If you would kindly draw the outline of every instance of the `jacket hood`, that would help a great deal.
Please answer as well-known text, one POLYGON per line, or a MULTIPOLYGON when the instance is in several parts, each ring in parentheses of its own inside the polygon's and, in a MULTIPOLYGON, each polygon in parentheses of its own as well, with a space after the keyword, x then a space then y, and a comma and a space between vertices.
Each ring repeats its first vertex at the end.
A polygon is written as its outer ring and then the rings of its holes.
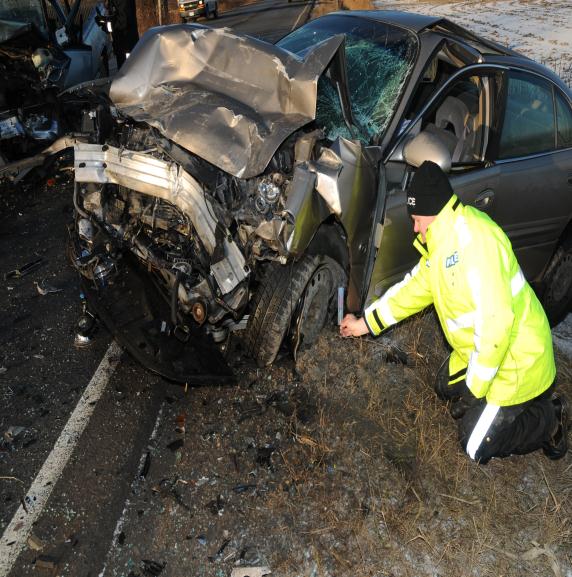
POLYGON ((283 49, 260 40, 223 29, 214 29, 187 24, 154 28, 146 32, 112 82, 110 96, 118 111, 136 120, 151 125, 172 141, 236 177, 247 178, 260 174, 266 167, 277 149, 288 136, 316 117, 317 81, 343 42, 343 35, 338 35, 318 44, 302 59, 283 49))

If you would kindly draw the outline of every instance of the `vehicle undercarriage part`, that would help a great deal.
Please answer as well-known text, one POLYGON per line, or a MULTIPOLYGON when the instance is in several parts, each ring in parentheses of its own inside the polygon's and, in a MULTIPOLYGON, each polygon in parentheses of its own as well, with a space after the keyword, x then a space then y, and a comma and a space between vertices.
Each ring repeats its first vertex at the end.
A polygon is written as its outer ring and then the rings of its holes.
POLYGON ((234 383, 234 377, 221 353, 215 345, 207 339, 199 327, 187 326, 182 328, 170 326, 165 320, 170 318, 170 305, 160 294, 149 275, 141 273, 128 256, 122 264, 122 273, 103 290, 98 290, 93 284, 84 279, 82 283, 91 308, 112 332, 117 340, 133 357, 150 370, 170 380, 191 385, 234 383))

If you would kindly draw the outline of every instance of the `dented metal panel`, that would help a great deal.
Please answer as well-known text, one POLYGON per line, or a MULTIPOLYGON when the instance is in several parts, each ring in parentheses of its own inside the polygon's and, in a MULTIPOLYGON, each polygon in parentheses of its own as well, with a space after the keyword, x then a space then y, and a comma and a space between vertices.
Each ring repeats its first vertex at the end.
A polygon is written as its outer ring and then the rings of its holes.
POLYGON ((315 118, 318 79, 343 42, 343 35, 338 35, 318 44, 302 59, 281 48, 253 38, 239 35, 227 29, 211 29, 196 25, 176 25, 149 30, 143 37, 112 83, 110 95, 119 112, 157 128, 162 134, 221 169, 237 177, 249 178, 262 172, 282 142, 292 133, 315 118))
MULTIPOLYGON (((124 186, 136 191, 169 201, 189 216, 207 252, 212 255, 217 247, 217 228, 222 226, 214 217, 215 212, 210 201, 194 178, 177 165, 160 160, 148 154, 93 144, 77 144, 74 148, 74 157, 75 181, 81 183, 112 183, 124 186)), ((211 264, 211 271, 223 294, 227 294, 248 276, 248 270, 244 257, 227 230, 223 242, 225 258, 211 264)))

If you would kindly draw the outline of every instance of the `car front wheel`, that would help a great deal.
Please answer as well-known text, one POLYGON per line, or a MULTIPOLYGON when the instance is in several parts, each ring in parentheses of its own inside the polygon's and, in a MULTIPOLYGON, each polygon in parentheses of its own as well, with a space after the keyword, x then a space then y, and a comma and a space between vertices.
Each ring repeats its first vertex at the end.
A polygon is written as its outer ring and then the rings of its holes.
POLYGON ((326 321, 332 300, 338 286, 345 286, 346 276, 341 266, 332 259, 326 256, 305 255, 300 261, 286 265, 271 263, 267 265, 253 299, 247 330, 247 344, 250 353, 261 367, 270 365, 275 359, 286 336, 295 350, 301 347, 309 347, 315 342, 326 321))

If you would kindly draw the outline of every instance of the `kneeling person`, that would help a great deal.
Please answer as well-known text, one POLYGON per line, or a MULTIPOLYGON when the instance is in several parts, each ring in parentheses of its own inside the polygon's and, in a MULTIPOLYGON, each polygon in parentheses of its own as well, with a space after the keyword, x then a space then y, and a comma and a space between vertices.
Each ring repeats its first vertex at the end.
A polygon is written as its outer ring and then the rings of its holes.
POLYGON ((408 194, 407 205, 417 236, 414 244, 422 256, 413 270, 365 310, 363 318, 345 315, 340 328, 342 336, 378 335, 381 331, 433 304, 446 338, 453 350, 446 364, 438 373, 435 392, 442 398, 451 402, 451 413, 459 421, 459 436, 463 448, 472 459, 484 464, 491 458, 528 453, 542 448, 548 457, 555 459, 563 457, 567 450, 567 405, 564 397, 553 393, 556 372, 549 324, 541 304, 525 279, 506 235, 487 215, 474 208, 463 205, 454 193, 447 177, 436 163, 425 162, 414 175, 408 194))

